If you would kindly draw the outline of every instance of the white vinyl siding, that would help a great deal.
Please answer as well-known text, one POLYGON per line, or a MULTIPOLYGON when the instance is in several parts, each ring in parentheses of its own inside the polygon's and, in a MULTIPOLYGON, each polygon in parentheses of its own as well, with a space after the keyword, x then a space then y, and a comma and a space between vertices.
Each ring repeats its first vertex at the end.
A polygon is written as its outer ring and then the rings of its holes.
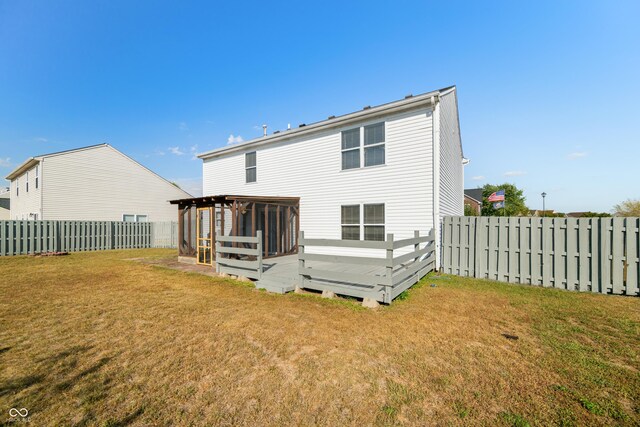
POLYGON ((24 173, 10 182, 10 218, 13 220, 32 220, 36 218, 42 219, 41 212, 41 189, 34 185, 36 175, 35 170, 38 166, 35 167, 24 172, 24 173))
POLYGON ((190 195, 109 146, 99 146, 44 157, 41 184, 43 211, 41 217, 46 220, 100 220, 123 221, 123 214, 147 215, 147 221, 177 221, 177 206, 169 204, 169 200, 192 197, 190 195))
POLYGON ((460 216, 464 214, 464 190, 461 140, 458 122, 458 113, 456 95, 454 90, 440 97, 440 189, 439 193, 440 203, 440 218, 447 216, 460 216))
MULTIPOLYGON (((351 169, 343 172, 342 163, 343 132, 355 127, 338 128, 267 145, 257 149, 260 160, 260 178, 257 183, 245 184, 244 153, 234 152, 207 159, 203 163, 203 195, 229 194, 300 197, 300 228, 308 238, 342 239, 341 209, 343 205, 385 204, 385 233, 394 233, 395 238, 412 238, 416 229, 425 233, 433 227, 432 112, 431 108, 422 108, 361 123, 359 127, 385 122, 385 167, 351 169)), ((365 250, 346 250, 337 248, 331 253, 382 255, 379 250, 372 254, 365 250)))

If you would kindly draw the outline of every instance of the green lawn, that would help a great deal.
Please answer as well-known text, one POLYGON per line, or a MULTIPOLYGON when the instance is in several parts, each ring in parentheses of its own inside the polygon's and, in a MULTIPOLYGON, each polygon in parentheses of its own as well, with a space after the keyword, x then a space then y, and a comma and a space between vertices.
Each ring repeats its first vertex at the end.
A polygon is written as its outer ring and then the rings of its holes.
POLYGON ((176 271, 128 260, 135 257, 163 257, 175 255, 170 250, 134 250, 74 254, 64 257, 0 257, 0 423, 10 423, 9 408, 27 408, 32 425, 369 425, 640 425, 640 298, 584 294, 447 276, 429 276, 392 305, 370 311, 349 300, 326 300, 310 294, 272 295, 242 283, 176 271))

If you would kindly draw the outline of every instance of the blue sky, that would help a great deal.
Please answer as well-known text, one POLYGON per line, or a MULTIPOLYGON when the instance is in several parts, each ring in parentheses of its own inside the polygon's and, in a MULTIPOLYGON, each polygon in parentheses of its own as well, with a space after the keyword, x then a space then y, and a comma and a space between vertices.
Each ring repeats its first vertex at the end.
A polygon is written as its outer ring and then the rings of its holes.
POLYGON ((472 160, 465 170, 466 187, 509 181, 524 189, 530 208, 541 208, 540 192, 547 191, 547 208, 563 211, 606 210, 626 198, 640 198, 640 109, 637 101, 640 96, 640 3, 636 1, 488 2, 257 2, 168 2, 0 1, 0 172, 2 176, 31 155, 106 142, 195 193, 200 186, 201 164, 192 154, 225 145, 230 138, 247 140, 260 135, 263 122, 271 131, 314 121, 453 84, 458 87, 461 128, 465 156, 472 160))

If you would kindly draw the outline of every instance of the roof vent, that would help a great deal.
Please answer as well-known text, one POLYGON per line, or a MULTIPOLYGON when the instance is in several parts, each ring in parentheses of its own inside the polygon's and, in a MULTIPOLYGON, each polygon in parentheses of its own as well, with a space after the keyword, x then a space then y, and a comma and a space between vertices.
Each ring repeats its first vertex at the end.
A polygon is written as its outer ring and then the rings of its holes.
POLYGON ((364 107, 363 106, 363 110, 367 110, 371 108, 371 106, 369 105, 364 107))
POLYGON ((334 115, 332 115, 328 117, 328 120, 333 119, 337 116, 334 115))
POLYGON ((412 98, 413 96, 413 94, 409 94, 405 96, 405 99, 412 98))
POLYGON ((280 133, 280 130, 276 130, 278 131, 274 131, 273 134, 277 134, 280 133))
POLYGON ((265 124, 262 125, 263 131, 263 136, 267 136, 267 125, 265 124))
POLYGON ((307 125, 303 123, 299 125, 300 129, 302 127, 304 127, 307 125))

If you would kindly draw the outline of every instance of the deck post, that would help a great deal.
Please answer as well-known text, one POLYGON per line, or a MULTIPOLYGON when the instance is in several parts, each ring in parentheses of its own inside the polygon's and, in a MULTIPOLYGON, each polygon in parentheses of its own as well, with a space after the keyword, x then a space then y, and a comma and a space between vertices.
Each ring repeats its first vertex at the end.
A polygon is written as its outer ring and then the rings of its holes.
POLYGON ((264 258, 268 257, 269 251, 269 231, 270 227, 269 220, 269 204, 265 204, 264 215, 265 213, 265 236, 263 244, 264 244, 264 258))
POLYGON ((258 279, 259 281, 262 277, 263 269, 262 244, 262 235, 260 230, 258 230, 256 235, 257 239, 256 247, 257 251, 258 273, 259 278, 258 279))
POLYGON ((386 271, 387 285, 385 290, 385 294, 384 298, 386 303, 391 303, 391 289, 393 285, 393 262, 394 248, 394 233, 387 233, 386 266, 386 271))
POLYGON ((298 239, 298 258, 299 280, 299 287, 304 289, 305 285, 305 280, 303 274, 302 274, 305 268, 304 251, 304 231, 300 231, 298 239))

